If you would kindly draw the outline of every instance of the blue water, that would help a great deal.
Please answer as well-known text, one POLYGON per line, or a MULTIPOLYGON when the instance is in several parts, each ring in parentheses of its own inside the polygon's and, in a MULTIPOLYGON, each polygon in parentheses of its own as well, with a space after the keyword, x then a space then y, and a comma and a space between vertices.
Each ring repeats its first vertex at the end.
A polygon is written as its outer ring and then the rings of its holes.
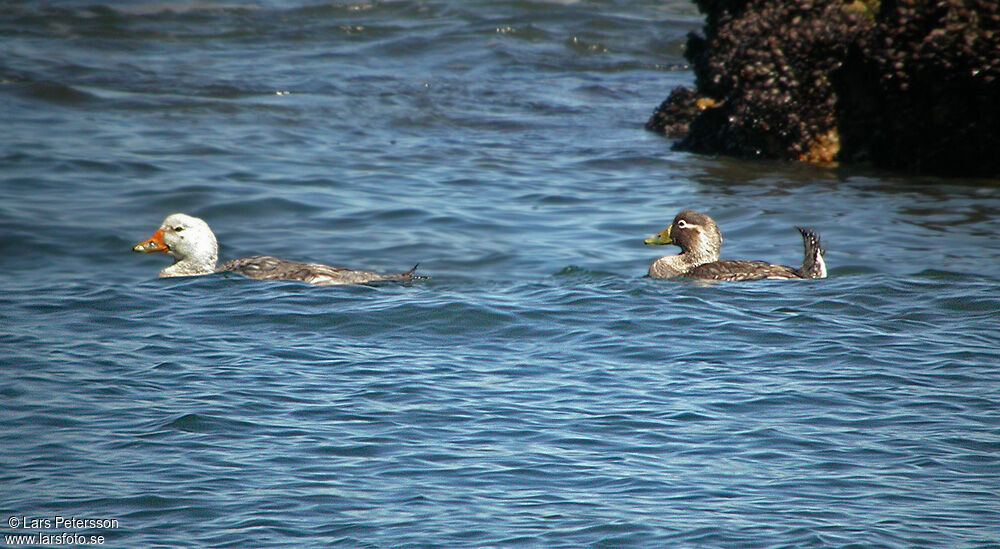
POLYGON ((102 535, 111 547, 893 547, 1000 548, 1000 185, 990 180, 946 180, 878 172, 858 165, 829 169, 671 152, 669 141, 641 130, 645 119, 673 87, 694 82, 681 53, 685 35, 702 24, 693 4, 676 1, 512 2, 459 1, 198 3, 136 2, 123 7, 70 1, 5 4, 0 11, 0 404, 0 532, 31 535, 17 520, 75 516, 119 521, 115 528, 41 528, 41 532, 102 535), (419 262, 425 280, 399 286, 323 288, 222 276, 157 280, 169 258, 129 252, 176 210, 205 218, 219 237, 222 259, 258 254, 384 271, 402 271, 419 262), (816 282, 703 285, 644 279, 647 267, 664 249, 641 244, 685 207, 711 214, 723 229, 726 257, 796 264, 802 257, 796 225, 813 226, 824 238, 831 277, 816 282))

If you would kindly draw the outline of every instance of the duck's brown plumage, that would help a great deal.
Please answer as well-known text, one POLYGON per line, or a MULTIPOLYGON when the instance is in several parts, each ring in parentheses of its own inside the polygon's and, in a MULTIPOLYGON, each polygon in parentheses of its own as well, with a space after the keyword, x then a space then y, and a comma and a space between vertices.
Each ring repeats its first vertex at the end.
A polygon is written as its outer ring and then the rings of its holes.
POLYGON ((734 281, 768 279, 788 279, 803 278, 796 269, 780 265, 775 265, 760 261, 722 260, 696 266, 680 276, 691 278, 697 278, 724 281, 734 281))
POLYGON ((648 245, 674 244, 681 248, 681 254, 660 258, 650 267, 649 276, 656 278, 689 278, 718 281, 782 280, 824 278, 827 274, 819 237, 816 233, 808 229, 798 228, 803 237, 805 256, 801 267, 796 268, 756 261, 719 260, 719 254, 722 244, 722 237, 715 222, 709 216, 686 209, 678 214, 671 225, 664 232, 645 240, 648 245))

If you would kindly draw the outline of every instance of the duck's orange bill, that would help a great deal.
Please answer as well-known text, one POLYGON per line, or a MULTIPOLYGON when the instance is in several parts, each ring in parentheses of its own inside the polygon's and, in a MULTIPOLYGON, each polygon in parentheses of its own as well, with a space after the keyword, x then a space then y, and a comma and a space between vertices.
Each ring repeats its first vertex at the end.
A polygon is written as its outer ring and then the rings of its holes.
POLYGON ((169 247, 165 243, 163 239, 164 230, 158 230, 150 239, 133 247, 133 251, 144 253, 154 253, 159 252, 164 253, 169 251, 169 247))

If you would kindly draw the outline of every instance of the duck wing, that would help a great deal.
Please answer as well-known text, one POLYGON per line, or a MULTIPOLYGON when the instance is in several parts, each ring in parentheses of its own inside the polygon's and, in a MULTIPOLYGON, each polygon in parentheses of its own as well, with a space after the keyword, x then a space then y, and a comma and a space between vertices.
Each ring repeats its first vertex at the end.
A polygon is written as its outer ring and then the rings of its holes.
POLYGON ((369 271, 361 271, 319 264, 309 264, 279 259, 271 256, 255 256, 230 261, 217 268, 219 272, 232 272, 258 280, 295 280, 317 285, 365 284, 383 281, 404 281, 413 279, 416 267, 405 273, 393 274, 382 274, 369 271))
POLYGON ((319 285, 366 284, 393 281, 409 281, 414 279, 417 266, 404 273, 396 273, 386 274, 369 271, 353 270, 318 264, 305 264, 305 278, 300 279, 312 284, 319 285))
POLYGON ((756 261, 722 260, 699 265, 688 270, 682 276, 688 278, 722 281, 745 281, 770 279, 777 280, 799 279, 803 278, 798 270, 785 266, 769 264, 765 262, 756 261))

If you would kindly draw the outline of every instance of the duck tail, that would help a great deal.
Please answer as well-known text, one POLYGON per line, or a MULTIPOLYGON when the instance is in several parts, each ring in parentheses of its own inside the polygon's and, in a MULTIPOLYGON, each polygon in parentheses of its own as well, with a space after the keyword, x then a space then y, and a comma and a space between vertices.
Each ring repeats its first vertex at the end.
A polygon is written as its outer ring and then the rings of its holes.
POLYGON ((390 275, 393 279, 403 281, 407 281, 412 280, 416 278, 421 278, 415 275, 416 270, 419 266, 419 262, 409 270, 405 272, 394 275, 390 275))
POLYGON ((803 238, 805 252, 803 264, 799 271, 801 276, 805 278, 815 279, 827 277, 827 270, 823 256, 826 251, 822 249, 819 235, 814 231, 807 228, 795 227, 801 234, 803 238))

